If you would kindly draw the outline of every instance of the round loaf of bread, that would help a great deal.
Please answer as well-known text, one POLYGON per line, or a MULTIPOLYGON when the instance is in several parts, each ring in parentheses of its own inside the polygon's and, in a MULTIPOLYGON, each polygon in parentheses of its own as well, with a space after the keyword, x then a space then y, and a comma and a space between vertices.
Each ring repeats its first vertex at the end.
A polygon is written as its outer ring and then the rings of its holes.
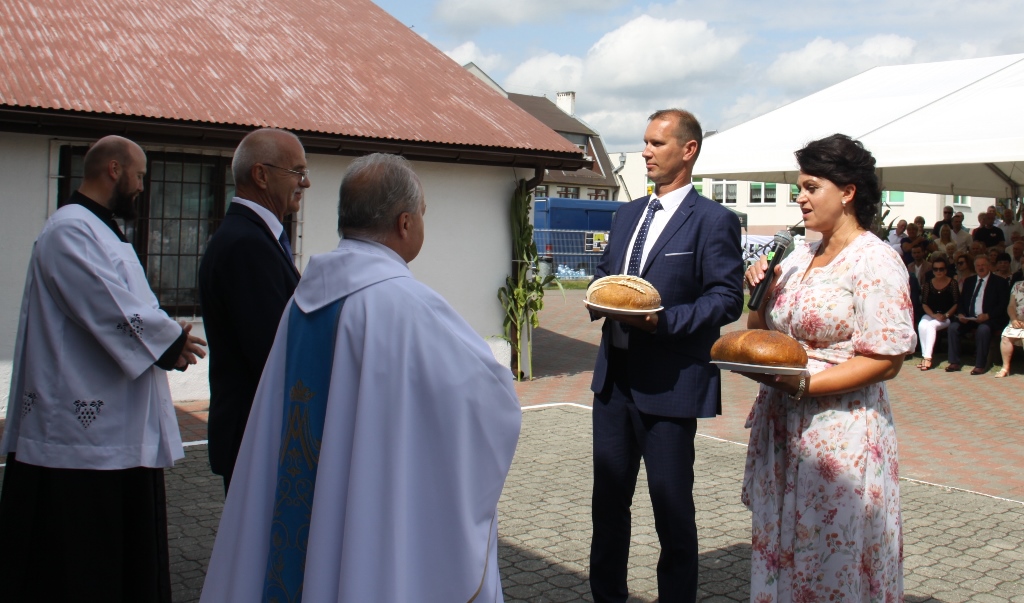
POLYGON ((661 307, 661 299, 659 294, 652 284, 638 276, 622 275, 612 275, 595 280, 587 290, 586 299, 588 303, 616 309, 633 310, 652 310, 661 307))
POLYGON ((760 329, 752 329, 726 333, 717 340, 711 350, 711 360, 748 364, 782 367, 805 367, 808 360, 805 350, 794 338, 780 332, 760 329))

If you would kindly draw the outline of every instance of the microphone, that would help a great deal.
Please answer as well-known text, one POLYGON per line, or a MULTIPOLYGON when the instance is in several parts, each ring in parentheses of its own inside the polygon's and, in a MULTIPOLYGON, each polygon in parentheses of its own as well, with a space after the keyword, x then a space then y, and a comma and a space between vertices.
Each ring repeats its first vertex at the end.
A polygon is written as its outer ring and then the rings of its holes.
POLYGON ((782 260, 788 248, 793 243, 793 238, 788 230, 782 230, 777 232, 769 246, 767 256, 769 264, 764 277, 753 289, 748 304, 748 308, 755 311, 759 310, 770 285, 775 276, 775 269, 782 260))

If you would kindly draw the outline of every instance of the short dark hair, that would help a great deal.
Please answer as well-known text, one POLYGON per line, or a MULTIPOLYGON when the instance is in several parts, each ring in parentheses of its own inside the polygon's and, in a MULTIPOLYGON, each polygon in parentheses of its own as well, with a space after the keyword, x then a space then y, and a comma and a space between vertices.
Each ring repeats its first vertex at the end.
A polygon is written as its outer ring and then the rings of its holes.
POLYGON ((703 136, 701 126, 696 117, 688 111, 680 109, 673 108, 669 109, 662 109, 654 112, 648 119, 649 122, 656 120, 663 120, 676 119, 675 136, 680 143, 684 144, 692 140, 697 142, 697 152, 694 157, 694 161, 698 157, 701 149, 703 136))
POLYGON ((827 179, 839 187, 855 185, 854 206, 856 218, 861 227, 870 230, 880 202, 881 193, 877 176, 875 172, 875 159, 870 152, 865 149, 862 143, 839 133, 809 143, 795 153, 801 172, 811 176, 827 179))
POLYGON ((1012 262, 1012 259, 1009 253, 1004 252, 1000 252, 996 258, 996 263, 1003 261, 1012 262))
POLYGON ((406 159, 400 156, 380 153, 374 153, 354 160, 344 176, 339 190, 338 223, 338 233, 343 236, 355 235, 380 242, 385 238, 399 216, 405 212, 412 213, 422 208, 422 188, 418 178, 406 159))

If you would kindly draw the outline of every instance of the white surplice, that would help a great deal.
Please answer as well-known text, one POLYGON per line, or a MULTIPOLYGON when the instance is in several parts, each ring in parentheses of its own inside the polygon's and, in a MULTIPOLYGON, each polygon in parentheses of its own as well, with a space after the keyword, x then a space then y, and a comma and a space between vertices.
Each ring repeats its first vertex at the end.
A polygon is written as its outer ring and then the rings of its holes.
POLYGON ((67 205, 51 215, 36 241, 27 275, 17 336, 6 425, 0 453, 16 452, 20 462, 54 468, 113 470, 137 467, 164 468, 184 455, 166 374, 154 364, 181 335, 181 326, 161 310, 132 245, 121 241, 102 220, 81 205, 67 205))
POLYGON ((201 600, 205 603, 261 601, 266 571, 281 442, 289 316, 293 303, 306 314, 346 297, 340 315, 313 503, 303 585, 303 602, 502 602, 497 552, 497 504, 517 443, 522 415, 509 370, 497 362, 486 344, 440 295, 413 279, 407 265, 391 250, 376 243, 344 239, 334 252, 313 256, 283 317, 254 402, 224 509, 201 600))

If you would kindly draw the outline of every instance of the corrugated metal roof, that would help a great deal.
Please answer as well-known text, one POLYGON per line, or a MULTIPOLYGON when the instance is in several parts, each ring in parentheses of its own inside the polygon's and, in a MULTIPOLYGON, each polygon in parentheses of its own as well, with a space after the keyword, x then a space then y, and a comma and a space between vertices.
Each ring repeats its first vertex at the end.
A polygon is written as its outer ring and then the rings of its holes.
POLYGON ((307 0, 295 4, 260 0, 2 0, 0 7, 0 105, 258 127, 270 126, 315 133, 401 141, 577 153, 575 146, 478 80, 414 32, 368 0, 307 0))

